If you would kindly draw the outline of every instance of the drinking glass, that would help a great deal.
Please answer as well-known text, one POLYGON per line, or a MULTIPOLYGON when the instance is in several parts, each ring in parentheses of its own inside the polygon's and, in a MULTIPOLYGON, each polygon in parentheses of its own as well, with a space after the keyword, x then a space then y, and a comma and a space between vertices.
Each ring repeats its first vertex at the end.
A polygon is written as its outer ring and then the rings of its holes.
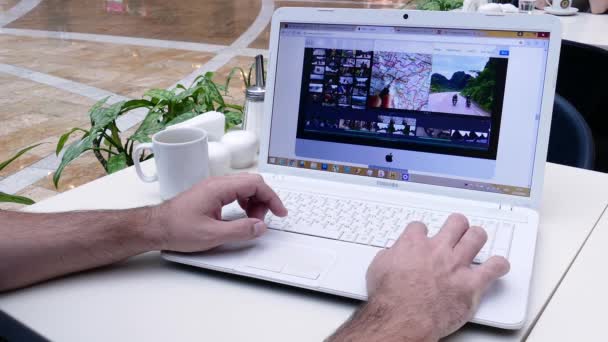
POLYGON ((533 0, 519 0, 519 12, 522 13, 532 14, 534 10, 535 6, 535 1, 533 0))

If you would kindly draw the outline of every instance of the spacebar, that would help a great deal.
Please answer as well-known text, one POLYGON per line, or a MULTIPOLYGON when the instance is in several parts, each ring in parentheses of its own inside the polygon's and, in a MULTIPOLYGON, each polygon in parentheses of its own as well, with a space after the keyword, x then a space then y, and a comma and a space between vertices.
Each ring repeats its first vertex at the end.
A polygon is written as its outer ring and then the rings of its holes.
POLYGON ((335 230, 330 230, 326 229, 322 226, 314 224, 301 224, 299 223, 294 225, 283 228, 286 231, 294 232, 309 235, 323 237, 333 239, 338 239, 343 232, 335 230))

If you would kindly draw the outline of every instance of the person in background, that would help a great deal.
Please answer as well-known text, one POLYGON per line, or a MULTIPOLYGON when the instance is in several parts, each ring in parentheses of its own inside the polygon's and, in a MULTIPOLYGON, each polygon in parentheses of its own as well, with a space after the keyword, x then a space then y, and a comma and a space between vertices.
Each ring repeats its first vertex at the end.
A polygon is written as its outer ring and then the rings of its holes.
MULTIPOLYGON (((53 278, 114 263, 145 252, 163 250, 186 252, 204 251, 229 242, 254 239, 265 233, 267 229, 263 219, 269 210, 281 218, 289 214, 280 199, 259 175, 242 174, 208 179, 173 199, 156 206, 122 210, 81 211, 60 213, 32 213, 0 211, 0 292, 14 290, 53 278), (221 221, 221 208, 237 200, 249 217, 233 221, 221 221)), ((472 268, 472 260, 487 240, 486 232, 480 227, 470 227, 464 216, 455 214, 449 217, 441 231, 432 238, 427 238, 427 227, 418 222, 410 223, 396 243, 390 248, 379 252, 368 269, 367 280, 369 298, 345 324, 329 337, 329 341, 435 341, 456 331, 472 317, 484 292, 500 277, 509 272, 509 262, 502 257, 494 256, 481 265, 472 268)))

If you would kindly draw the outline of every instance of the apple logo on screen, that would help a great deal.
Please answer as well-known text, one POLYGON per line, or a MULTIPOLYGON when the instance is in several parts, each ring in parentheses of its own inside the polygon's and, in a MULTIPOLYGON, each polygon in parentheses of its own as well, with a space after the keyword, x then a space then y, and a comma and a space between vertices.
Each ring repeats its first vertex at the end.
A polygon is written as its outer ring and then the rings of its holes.
POLYGON ((393 162, 393 155, 394 154, 390 153, 386 155, 385 158, 386 162, 393 162))

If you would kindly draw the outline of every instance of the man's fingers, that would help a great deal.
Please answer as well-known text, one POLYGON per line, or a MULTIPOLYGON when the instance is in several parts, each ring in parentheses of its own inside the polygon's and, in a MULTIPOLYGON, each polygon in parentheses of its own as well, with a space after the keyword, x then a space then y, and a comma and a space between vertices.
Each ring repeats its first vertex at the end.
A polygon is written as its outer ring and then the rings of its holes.
POLYGON ((474 275, 473 280, 475 283, 475 287, 483 292, 485 292, 492 283, 509 272, 510 268, 510 263, 504 257, 498 256, 493 256, 485 262, 472 270, 474 275))
POLYGON ((454 252, 458 261, 462 265, 470 265, 475 257, 479 252, 487 240, 487 234, 483 228, 477 227, 470 227, 464 234, 460 240, 454 248, 454 252))
POLYGON ((397 247, 403 244, 407 244, 406 240, 413 241, 421 241, 427 238, 428 230, 425 224, 421 222, 415 221, 408 224, 393 246, 397 247))
POLYGON ((239 220, 229 221, 216 221, 212 224, 216 226, 212 230, 214 234, 218 234, 216 240, 220 245, 228 242, 245 241, 259 237, 267 231, 267 227, 265 223, 259 219, 249 218, 244 218, 239 220))
POLYGON ((426 225, 421 222, 415 221, 410 223, 406 226, 406 227, 403 233, 401 234, 400 239, 403 237, 407 237, 413 239, 422 239, 426 238, 428 233, 428 229, 426 225))
POLYGON ((265 203, 261 203, 256 201, 251 200, 248 204, 246 211, 247 216, 251 218, 257 218, 263 221, 268 211, 268 207, 265 203))
POLYGON ((438 242, 438 243, 447 245, 453 248, 458 243, 464 234, 469 228, 469 224, 467 218, 461 214, 451 214, 447 219, 442 228, 432 239, 438 242))
POLYGON ((244 210, 246 210, 248 206, 249 199, 247 198, 241 198, 237 199, 239 206, 244 210))
POLYGON ((226 205, 240 199, 239 203, 243 203, 242 199, 248 199, 248 202, 254 201, 264 205, 276 215, 281 217, 287 215, 287 210, 277 195, 264 181, 260 175, 250 174, 241 174, 237 175, 216 178, 213 182, 209 183, 213 190, 216 198, 220 201, 220 206, 226 205))

